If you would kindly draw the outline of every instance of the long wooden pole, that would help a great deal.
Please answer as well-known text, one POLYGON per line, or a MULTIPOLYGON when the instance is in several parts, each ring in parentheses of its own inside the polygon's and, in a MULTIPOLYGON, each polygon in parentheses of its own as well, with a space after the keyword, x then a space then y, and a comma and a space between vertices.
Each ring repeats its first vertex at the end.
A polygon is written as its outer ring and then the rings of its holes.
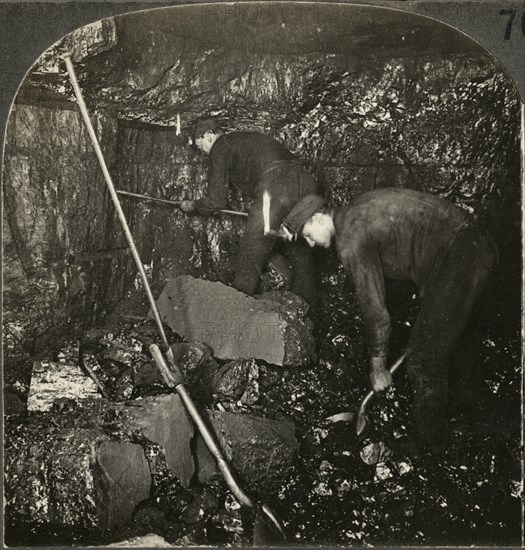
MULTIPOLYGON (((157 202, 171 205, 176 206, 180 206, 183 201, 176 201, 154 197, 122 190, 117 190, 117 193, 122 195, 149 201, 157 202)), ((215 212, 231 215, 243 217, 247 217, 249 213, 224 209, 220 209, 215 212)))
MULTIPOLYGON (((155 345, 150 346, 150 351, 161 372, 166 383, 171 387, 175 387, 189 413, 210 450, 216 458, 219 468, 232 492, 241 504, 252 509, 256 507, 254 502, 240 487, 234 478, 232 473, 219 448, 216 444, 210 431, 204 422, 191 397, 186 390, 179 370, 176 364, 163 327, 158 310, 141 261, 111 178, 85 105, 71 60, 71 54, 67 53, 63 56, 79 107, 93 144, 111 196, 142 279, 160 333, 166 348, 166 355, 170 363, 171 370, 167 365, 159 348, 155 345)), ((274 524, 284 536, 283 528, 267 504, 262 504, 261 510, 274 524)))

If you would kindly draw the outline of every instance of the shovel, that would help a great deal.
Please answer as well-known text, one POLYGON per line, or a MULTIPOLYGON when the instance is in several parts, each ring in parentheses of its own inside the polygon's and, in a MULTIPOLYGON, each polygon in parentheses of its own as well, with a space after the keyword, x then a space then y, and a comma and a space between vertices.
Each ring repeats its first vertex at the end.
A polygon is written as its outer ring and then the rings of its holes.
POLYGON ((258 531, 273 534, 274 540, 255 540, 256 543, 280 542, 284 540, 284 529, 268 505, 256 503, 244 493, 235 480, 228 465, 183 384, 181 374, 175 363, 173 352, 170 348, 160 315, 143 266, 112 180, 110 175, 93 127, 79 86, 71 59, 71 53, 67 53, 62 56, 65 62, 67 70, 81 113, 100 165, 110 194, 122 227, 143 283, 156 324, 163 343, 170 367, 166 363, 163 355, 158 347, 154 345, 149 348, 165 380, 169 387, 175 387, 189 413, 217 461, 220 470, 224 477, 226 482, 241 505, 256 511, 255 535, 257 535, 259 524, 263 527, 258 531))
MULTIPOLYGON (((365 433, 370 429, 371 423, 366 412, 366 408, 368 403, 374 395, 375 393, 372 389, 365 397, 362 401, 360 405, 357 413, 356 428, 356 435, 361 436, 365 433)), ((389 371, 393 375, 398 368, 402 365, 406 357, 406 354, 403 354, 392 366, 389 371)))
POLYGON ((188 393, 182 381, 182 375, 178 367, 173 363, 169 368, 160 349, 156 344, 152 344, 149 349, 168 387, 175 388, 194 423, 197 427, 209 450, 215 458, 220 472, 239 503, 243 506, 252 509, 256 514, 254 534, 256 543, 281 542, 285 540, 284 529, 268 505, 264 503, 257 503, 242 490, 236 481, 232 472, 212 434, 196 407, 191 397, 188 393))

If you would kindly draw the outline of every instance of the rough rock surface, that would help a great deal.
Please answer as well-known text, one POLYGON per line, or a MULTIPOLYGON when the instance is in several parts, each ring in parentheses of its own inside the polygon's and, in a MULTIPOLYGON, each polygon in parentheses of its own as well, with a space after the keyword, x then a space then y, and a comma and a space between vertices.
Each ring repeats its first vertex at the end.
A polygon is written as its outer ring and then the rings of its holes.
MULTIPOLYGON (((131 282, 127 266, 130 259, 122 235, 117 231, 114 211, 109 205, 105 183, 79 112, 56 105, 17 105, 11 113, 7 132, 3 163, 4 191, 3 224, 5 304, 9 314, 6 320, 9 325, 8 334, 14 335, 9 344, 9 355, 14 356, 45 342, 53 346, 62 343, 65 336, 80 324, 86 326, 98 319, 110 302, 114 304, 122 297, 122 289, 131 282)), ((96 133, 108 164, 114 164, 117 121, 95 114, 92 118, 96 133)))
POLYGON ((310 362, 314 356, 314 344, 313 337, 300 317, 294 317, 293 312, 284 312, 270 300, 255 299, 221 283, 196 279, 190 276, 181 276, 167 283, 157 303, 162 320, 175 332, 193 342, 203 342, 213 350, 214 357, 222 359, 260 359, 274 365, 297 366, 310 362))
MULTIPOLYGON (((59 48, 62 53, 66 51, 72 53, 72 62, 77 63, 91 56, 97 55, 111 49, 115 46, 117 41, 115 23, 113 18, 107 18, 77 29, 65 37, 61 43, 59 48)), ((50 48, 40 57, 35 66, 36 71, 41 75, 46 73, 57 74, 63 67, 63 62, 56 49, 50 48)))
MULTIPOLYGON (((307 162, 334 203, 344 203, 361 191, 387 185, 416 188, 436 194, 480 215, 497 240, 502 257, 493 283, 497 291, 487 305, 484 369, 498 404, 514 396, 501 426, 519 420, 520 354, 520 316, 521 278, 520 116, 517 93, 496 60, 452 28, 408 13, 332 3, 251 3, 192 5, 199 15, 176 8, 120 17, 101 30, 104 35, 78 68, 79 77, 105 157, 117 187, 164 198, 201 197, 206 191, 206 159, 187 146, 187 132, 197 117, 219 114, 228 130, 258 130, 272 135, 307 162), (174 131, 178 113, 183 126, 180 136, 174 131)), ((18 96, 8 124, 4 162, 4 375, 22 398, 29 381, 12 368, 13 360, 24 360, 70 337, 74 327, 92 325, 129 291, 136 273, 127 251, 62 64, 56 63, 61 73, 40 74, 42 63, 32 71, 18 96)), ((332 469, 326 463, 334 448, 318 429, 294 480, 283 494, 280 509, 298 545, 332 541, 336 545, 371 545, 442 544, 445 533, 461 545, 520 545, 521 477, 505 467, 507 451, 493 449, 478 425, 493 418, 480 408, 469 424, 459 423, 452 458, 428 471, 419 467, 386 481, 374 481, 357 454, 349 451, 346 437, 340 441, 332 469)), ((184 273, 215 280, 223 270, 233 271, 244 220, 222 216, 188 216, 170 208, 125 198, 122 203, 157 296, 166 281, 184 273)), ((322 323, 318 330, 320 350, 352 374, 351 386, 366 389, 366 357, 360 315, 334 251, 316 250, 322 323)), ((311 429, 322 417, 355 405, 361 397, 345 390, 348 381, 326 379, 316 370, 295 369, 288 385, 276 384, 273 408, 291 415, 299 428, 311 429)), ((387 422, 380 406, 373 409, 377 439, 388 438, 405 424, 406 398, 387 422), (395 428, 393 418, 404 418, 395 428)), ((413 319, 398 300, 393 325, 405 335, 413 319)), ((519 457, 519 425, 509 448, 519 457)), ((233 192, 229 204, 239 210, 247 207, 233 192)))
MULTIPOLYGON (((278 489, 289 472, 298 447, 293 423, 287 420, 276 420, 259 417, 248 414, 210 411, 208 417, 224 454, 234 471, 239 477, 239 482, 243 488, 257 492, 262 495, 270 495, 278 489)), ((205 448, 200 447, 199 452, 210 454, 205 448)), ((203 459, 203 463, 209 467, 209 460, 203 459)), ((207 476, 211 475, 208 469, 207 476)))
POLYGON ((40 432, 39 443, 20 448, 10 447, 5 452, 5 470, 8 481, 5 486, 6 514, 8 522, 30 523, 34 528, 38 526, 53 525, 71 529, 108 529, 121 525, 129 520, 136 505, 149 496, 151 481, 150 471, 141 445, 123 441, 117 441, 97 430, 69 428, 62 431, 50 438, 45 431, 40 432))

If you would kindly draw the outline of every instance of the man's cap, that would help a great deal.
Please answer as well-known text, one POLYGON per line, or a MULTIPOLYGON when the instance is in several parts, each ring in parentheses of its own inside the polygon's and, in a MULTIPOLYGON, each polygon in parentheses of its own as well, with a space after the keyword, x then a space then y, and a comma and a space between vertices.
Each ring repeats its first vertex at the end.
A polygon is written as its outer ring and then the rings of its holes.
POLYGON ((221 129, 221 127, 217 119, 203 119, 196 122, 192 129, 191 138, 193 142, 200 137, 202 137, 205 133, 210 132, 214 132, 221 129))
POLYGON ((299 234, 307 220, 317 212, 321 212, 326 199, 316 194, 306 196, 295 205, 283 222, 289 230, 293 231, 296 235, 299 234))

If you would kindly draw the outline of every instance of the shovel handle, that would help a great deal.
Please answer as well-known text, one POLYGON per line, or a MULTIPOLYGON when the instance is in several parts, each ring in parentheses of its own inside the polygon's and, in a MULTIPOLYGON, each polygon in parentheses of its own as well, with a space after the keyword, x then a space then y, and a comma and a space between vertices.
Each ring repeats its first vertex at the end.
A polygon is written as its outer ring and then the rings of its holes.
POLYGON ((234 477, 232 472, 212 434, 195 405, 191 397, 183 384, 182 379, 177 377, 176 373, 181 374, 178 369, 172 362, 170 370, 160 349, 156 344, 152 344, 149 348, 152 355, 166 383, 170 387, 174 387, 179 395, 186 409, 204 440, 209 450, 217 461, 218 467, 228 486, 233 493, 240 504, 244 506, 252 509, 256 506, 254 502, 240 487, 234 477), (175 366, 175 373, 171 372, 175 366))
POLYGON ((399 368, 404 362, 406 358, 406 353, 404 353, 392 366, 390 369, 390 373, 393 375, 399 368))
MULTIPOLYGON (((358 415, 362 415, 366 407, 371 398, 374 396, 375 392, 372 390, 367 393, 367 394, 360 404, 358 415)), ((406 357, 406 352, 395 362, 389 370, 389 372, 393 375, 403 363, 406 357)))

